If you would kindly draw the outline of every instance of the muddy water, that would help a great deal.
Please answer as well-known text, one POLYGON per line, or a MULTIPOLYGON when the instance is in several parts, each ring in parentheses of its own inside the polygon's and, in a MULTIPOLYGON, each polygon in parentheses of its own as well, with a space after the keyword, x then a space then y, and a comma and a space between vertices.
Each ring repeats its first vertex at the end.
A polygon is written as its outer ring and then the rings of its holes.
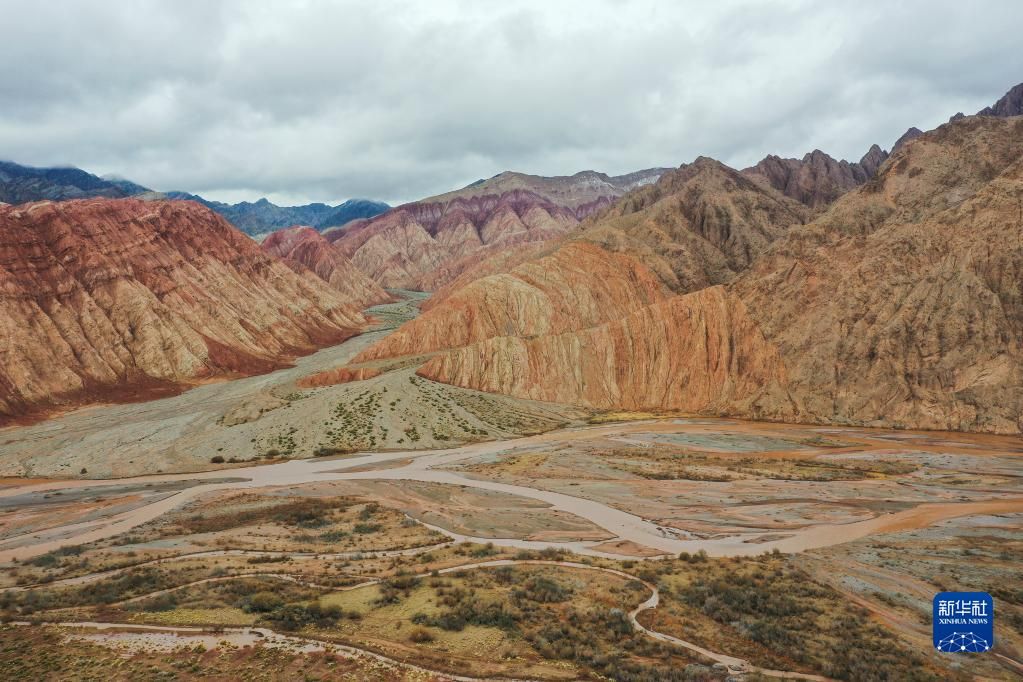
MULTIPOLYGON (((456 485, 521 496, 547 503, 550 509, 581 516, 618 537, 667 554, 702 550, 713 556, 756 555, 776 548, 785 552, 797 552, 847 542, 872 534, 925 526, 952 517, 981 513, 1023 512, 1023 498, 1006 498, 982 502, 927 504, 912 509, 853 523, 813 525, 778 538, 758 532, 717 539, 695 539, 678 530, 661 527, 641 517, 593 500, 530 487, 472 478, 437 467, 521 447, 532 447, 597 437, 625 437, 636 434, 673 434, 690 432, 697 427, 684 420, 663 420, 565 429, 522 439, 474 444, 458 448, 434 451, 375 452, 341 460, 294 460, 276 464, 229 470, 233 480, 196 485, 160 500, 117 515, 101 522, 72 523, 0 542, 0 562, 27 559, 62 547, 109 538, 152 520, 207 492, 339 481, 377 480, 410 481, 456 485)), ((224 471, 194 474, 147 476, 117 481, 70 481, 50 482, 0 490, 0 498, 33 492, 94 486, 190 479, 223 479, 224 471)), ((526 541, 496 538, 469 538, 437 528, 451 537, 533 549, 552 547, 605 556, 618 556, 592 549, 601 542, 526 541)), ((849 439, 863 438, 864 429, 849 431, 849 439)), ((729 430, 743 430, 743 425, 728 421, 729 430)), ((947 449, 949 440, 944 439, 941 447, 947 449)))

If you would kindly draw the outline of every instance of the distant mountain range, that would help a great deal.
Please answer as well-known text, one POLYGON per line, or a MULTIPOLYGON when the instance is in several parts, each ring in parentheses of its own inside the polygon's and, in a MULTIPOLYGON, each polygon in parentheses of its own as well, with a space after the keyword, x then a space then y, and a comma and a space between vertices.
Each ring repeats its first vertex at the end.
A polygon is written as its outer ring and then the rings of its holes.
POLYGON ((219 213, 236 227, 251 236, 263 235, 283 228, 297 225, 310 226, 320 230, 344 225, 354 220, 374 217, 388 210, 390 206, 386 203, 365 199, 352 199, 336 206, 319 203, 288 207, 275 205, 263 197, 257 201, 232 204, 208 200, 200 196, 178 191, 164 192, 165 198, 197 201, 219 213))
POLYGON ((565 235, 585 219, 607 208, 629 191, 654 183, 668 169, 650 168, 617 177, 590 170, 567 176, 546 177, 515 172, 503 172, 489 179, 474 182, 464 188, 397 207, 371 220, 354 222, 344 230, 327 232, 323 235, 336 245, 341 253, 383 287, 434 290, 451 282, 495 254, 523 254, 550 240, 565 235))
POLYGON ((37 168, 23 166, 12 162, 0 161, 0 203, 16 204, 42 200, 64 200, 99 197, 112 198, 123 198, 131 195, 117 184, 73 167, 37 168))
POLYGON ((223 216, 236 227, 251 236, 260 236, 291 225, 308 225, 320 230, 344 225, 354 220, 373 217, 391 208, 386 203, 365 199, 352 199, 335 206, 319 203, 288 207, 278 206, 263 198, 257 201, 232 204, 208 200, 198 195, 179 191, 159 192, 125 179, 111 176, 101 177, 73 167, 36 168, 0 160, 0 203, 16 204, 45 200, 59 201, 89 198, 121 198, 136 197, 147 200, 161 199, 190 200, 203 204, 223 216))

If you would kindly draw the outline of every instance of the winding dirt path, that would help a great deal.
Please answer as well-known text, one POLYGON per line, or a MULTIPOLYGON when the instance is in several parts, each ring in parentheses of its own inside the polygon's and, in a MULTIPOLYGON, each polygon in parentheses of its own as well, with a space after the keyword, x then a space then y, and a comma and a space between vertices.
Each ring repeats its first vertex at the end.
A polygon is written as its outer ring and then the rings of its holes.
MULTIPOLYGON (((480 678, 436 671, 402 660, 395 659, 369 650, 342 644, 284 634, 265 628, 233 627, 218 628, 214 631, 209 628, 184 626, 160 626, 124 623, 88 622, 64 622, 42 626, 94 630, 102 634, 88 639, 97 643, 110 645, 115 638, 123 639, 122 635, 137 634, 142 642, 147 642, 143 636, 164 634, 174 636, 176 646, 183 646, 190 642, 200 642, 212 648, 226 642, 234 646, 256 646, 261 645, 285 649, 297 653, 311 653, 328 652, 341 653, 349 657, 370 659, 395 668, 417 672, 429 679, 439 678, 461 682, 486 682, 489 678, 480 678)), ((533 682, 512 678, 501 678, 502 682, 533 682)), ((32 626, 25 622, 16 622, 15 626, 32 626)))
MULTIPOLYGON (((650 597, 628 613, 628 620, 635 629, 654 639, 686 649, 706 659, 725 665, 730 673, 739 675, 752 672, 779 678, 809 680, 813 682, 835 682, 832 678, 806 673, 768 669, 753 665, 748 660, 710 650, 688 641, 644 627, 638 620, 639 614, 657 607, 660 602, 660 593, 656 586, 636 576, 620 570, 567 561, 527 560, 493 560, 449 567, 436 571, 440 575, 472 570, 524 565, 552 566, 598 572, 638 582, 651 592, 650 597)), ((346 645, 339 645, 315 639, 283 635, 264 628, 223 628, 217 630, 217 637, 222 633, 251 636, 252 632, 260 632, 259 636, 246 642, 253 645, 261 641, 272 643, 274 638, 293 643, 308 650, 322 651, 326 646, 355 655, 365 655, 393 665, 409 667, 416 670, 457 680, 474 681, 481 678, 466 677, 424 668, 390 658, 372 651, 346 645), (320 648, 307 649, 311 646, 320 648)), ((212 583, 254 577, 274 578, 325 590, 350 591, 380 584, 382 579, 374 579, 346 587, 331 587, 308 582, 290 575, 277 573, 254 573, 208 578, 134 597, 110 605, 114 606, 138 602, 190 587, 212 583)), ((148 630, 186 635, 208 633, 210 629, 182 626, 159 626, 112 623, 80 622, 76 623, 58 623, 62 627, 107 630, 148 630)))

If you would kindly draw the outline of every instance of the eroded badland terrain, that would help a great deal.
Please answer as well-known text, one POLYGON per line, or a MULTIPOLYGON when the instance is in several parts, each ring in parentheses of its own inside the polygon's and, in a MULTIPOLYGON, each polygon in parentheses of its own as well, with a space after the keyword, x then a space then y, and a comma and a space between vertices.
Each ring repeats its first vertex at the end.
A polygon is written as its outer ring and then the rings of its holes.
POLYGON ((0 303, 9 333, 0 390, 0 668, 3 679, 101 679, 922 680, 1019 679, 1023 672, 1023 394, 1019 356, 1023 331, 1023 121, 1015 88, 1001 106, 900 140, 890 155, 876 146, 854 165, 814 152, 802 160, 770 158, 741 172, 704 157, 679 169, 547 178, 510 173, 323 233, 306 226, 277 231, 259 246, 210 211, 193 202, 103 198, 0 206, 0 303), (940 654, 931 645, 931 600, 938 591, 987 591, 995 597, 998 629, 993 650, 977 657, 940 654))

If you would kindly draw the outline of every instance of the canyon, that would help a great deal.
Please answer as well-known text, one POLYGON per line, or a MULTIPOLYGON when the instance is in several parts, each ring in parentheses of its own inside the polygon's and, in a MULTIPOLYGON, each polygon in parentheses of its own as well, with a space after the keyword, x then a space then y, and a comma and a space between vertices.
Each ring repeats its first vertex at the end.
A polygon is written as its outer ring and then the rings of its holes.
POLYGON ((406 3, 64 3, 6 3, 0 54, 13 69, 1 79, 0 238, 0 681, 357 680, 361 682, 1006 682, 1023 679, 1023 91, 1018 37, 1023 4, 871 3, 406 3))
POLYGON ((263 251, 279 258, 296 270, 308 269, 346 297, 349 302, 360 310, 377 304, 392 301, 392 296, 355 266, 340 250, 318 231, 309 226, 294 226, 271 233, 260 243, 263 251))

